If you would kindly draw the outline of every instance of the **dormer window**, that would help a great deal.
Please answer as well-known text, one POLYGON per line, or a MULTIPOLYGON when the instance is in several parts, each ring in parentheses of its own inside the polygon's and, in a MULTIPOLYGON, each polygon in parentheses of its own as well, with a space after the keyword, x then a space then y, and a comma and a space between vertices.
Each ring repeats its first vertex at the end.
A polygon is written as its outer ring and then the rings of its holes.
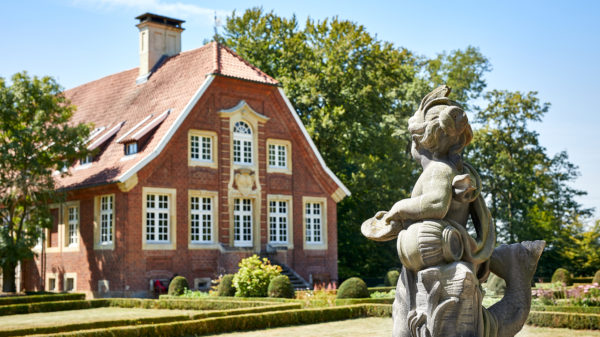
POLYGON ((80 166, 87 165, 91 164, 93 160, 93 156, 91 155, 87 155, 86 157, 81 159, 80 162, 80 166))
POLYGON ((138 151, 138 149, 137 142, 130 142, 132 143, 125 144, 125 155, 132 155, 137 153, 138 151))
POLYGON ((248 165, 252 165, 252 130, 248 124, 242 121, 239 121, 235 123, 233 131, 233 160, 234 164, 248 165))

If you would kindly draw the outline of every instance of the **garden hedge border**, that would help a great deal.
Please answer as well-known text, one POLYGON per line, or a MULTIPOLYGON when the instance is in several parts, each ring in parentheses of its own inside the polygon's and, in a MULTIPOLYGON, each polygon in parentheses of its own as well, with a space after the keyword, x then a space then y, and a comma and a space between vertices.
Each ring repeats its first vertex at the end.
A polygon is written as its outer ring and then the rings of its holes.
POLYGON ((527 319, 527 324, 543 327, 578 329, 584 329, 595 330, 600 328, 600 314, 565 313, 563 312, 535 311, 531 311, 527 319))
POLYGON ((531 311, 559 312, 566 313, 581 313, 596 314, 600 314, 600 307, 592 307, 570 306, 532 306, 531 311))
POLYGON ((357 305, 310 309, 300 309, 272 312, 268 312, 209 318, 197 320, 183 321, 150 325, 143 325, 91 330, 52 335, 53 336, 108 337, 151 336, 180 336, 209 334, 237 331, 244 331, 294 325, 309 324, 372 316, 389 317, 392 309, 390 305, 363 304, 357 305))
POLYGON ((228 310, 244 308, 249 308, 265 306, 274 306, 277 302, 267 301, 248 301, 216 300, 199 300, 189 299, 167 300, 139 299, 132 298, 109 298, 105 299, 84 300, 68 301, 60 301, 46 302, 0 306, 0 316, 34 313, 86 309, 111 306, 115 307, 130 308, 157 309, 201 310, 228 310))
POLYGON ((371 303, 374 304, 393 304, 394 300, 393 296, 392 298, 367 298, 345 299, 337 299, 335 300, 335 304, 339 306, 342 305, 363 304, 371 303))
POLYGON ((38 295, 22 296, 0 297, 0 306, 20 304, 34 303, 45 302, 66 301, 73 300, 84 300, 86 295, 82 293, 66 293, 62 294, 50 294, 38 295))
POLYGON ((370 294, 374 293, 375 292, 388 292, 392 290, 394 290, 397 288, 394 286, 385 286, 383 287, 369 287, 368 290, 370 294))
POLYGON ((97 299, 95 300, 85 300, 63 301, 44 302, 24 304, 19 304, 0 306, 0 316, 32 313, 47 312, 71 310, 95 308, 109 306, 108 300, 104 299, 97 299))
POLYGON ((237 315, 253 313, 262 313, 272 311, 279 311, 300 309, 302 305, 298 304, 290 304, 272 305, 257 307, 228 310, 210 311, 187 315, 177 315, 165 317, 158 317, 131 319, 111 320, 83 323, 76 323, 59 326, 43 327, 35 327, 29 328, 0 331, 0 337, 7 337, 28 335, 35 334, 49 334, 73 332, 81 330, 102 329, 129 326, 168 323, 202 319, 216 317, 232 316, 237 315))

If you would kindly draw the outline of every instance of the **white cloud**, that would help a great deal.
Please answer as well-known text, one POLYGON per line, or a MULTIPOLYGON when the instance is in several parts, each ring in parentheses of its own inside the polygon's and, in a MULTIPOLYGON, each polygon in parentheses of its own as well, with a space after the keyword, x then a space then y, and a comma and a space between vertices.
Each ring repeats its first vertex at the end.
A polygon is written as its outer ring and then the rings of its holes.
POLYGON ((170 16, 177 18, 200 23, 213 25, 214 21, 215 11, 219 21, 220 19, 230 15, 229 11, 206 8, 193 4, 176 1, 171 2, 162 0, 73 0, 74 5, 92 6, 97 9, 112 10, 119 10, 124 8, 137 10, 141 13, 150 12, 161 15, 170 16))

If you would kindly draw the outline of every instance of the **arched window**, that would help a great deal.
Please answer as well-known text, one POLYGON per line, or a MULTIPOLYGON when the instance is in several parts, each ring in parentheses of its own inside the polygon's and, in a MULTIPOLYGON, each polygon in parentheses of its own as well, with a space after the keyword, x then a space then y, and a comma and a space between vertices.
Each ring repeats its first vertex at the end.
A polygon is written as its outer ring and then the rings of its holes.
POLYGON ((252 131, 249 125, 243 121, 239 121, 235 123, 233 131, 233 161, 235 164, 250 165, 252 164, 252 131))

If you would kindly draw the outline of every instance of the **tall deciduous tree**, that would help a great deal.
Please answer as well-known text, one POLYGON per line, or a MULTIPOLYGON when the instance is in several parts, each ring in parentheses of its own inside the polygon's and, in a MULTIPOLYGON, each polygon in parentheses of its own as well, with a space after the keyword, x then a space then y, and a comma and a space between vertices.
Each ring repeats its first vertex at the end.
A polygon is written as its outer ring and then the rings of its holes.
POLYGON ((484 190, 501 242, 513 243, 526 240, 545 239, 548 243, 547 249, 541 259, 539 274, 546 276, 552 273, 555 268, 574 264, 574 259, 569 257, 568 251, 578 245, 573 239, 584 234, 580 219, 591 214, 591 210, 584 208, 574 199, 586 193, 568 186, 578 175, 577 167, 569 162, 566 152, 559 153, 553 157, 549 157, 544 147, 539 144, 538 134, 529 128, 530 122, 540 122, 550 106, 548 103, 541 103, 535 92, 524 93, 494 90, 483 95, 488 105, 477 112, 477 121, 482 127, 475 131, 472 145, 467 148, 467 157, 478 169, 482 177, 484 190))
POLYGON ((407 50, 379 40, 369 34, 363 26, 336 18, 316 22, 308 18, 301 29, 296 18, 286 19, 258 8, 247 10, 240 16, 234 14, 227 19, 223 36, 219 39, 244 58, 281 82, 285 91, 329 166, 354 194, 339 205, 338 220, 338 248, 340 277, 344 278, 358 274, 363 276, 383 275, 388 268, 399 264, 394 243, 378 243, 367 240, 360 234, 360 222, 374 215, 379 209, 389 207, 397 200, 407 197, 414 182, 418 167, 410 157, 409 150, 410 138, 407 132, 407 118, 413 113, 421 99, 438 81, 451 82, 459 100, 467 100, 478 96, 485 85, 480 75, 489 68, 487 60, 474 48, 442 55, 432 60, 417 56, 407 50))
POLYGON ((55 176, 68 174, 61 169, 71 166, 75 160, 88 154, 84 143, 90 128, 86 125, 68 125, 74 109, 61 93, 61 87, 50 77, 31 78, 24 72, 15 74, 9 86, 4 79, 0 77, 0 263, 3 273, 3 292, 15 292, 15 269, 19 261, 33 257, 32 248, 36 245, 44 229, 52 225, 50 218, 49 204, 60 200, 61 194, 55 191, 55 176))

